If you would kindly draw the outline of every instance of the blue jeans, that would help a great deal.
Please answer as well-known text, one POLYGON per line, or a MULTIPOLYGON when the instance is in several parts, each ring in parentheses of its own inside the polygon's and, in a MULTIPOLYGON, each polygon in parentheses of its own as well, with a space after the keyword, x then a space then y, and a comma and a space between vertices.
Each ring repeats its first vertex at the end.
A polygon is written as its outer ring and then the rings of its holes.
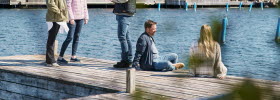
POLYGON ((162 57, 160 57, 156 59, 154 59, 153 63, 153 67, 154 67, 156 71, 170 71, 175 70, 175 66, 174 66, 171 64, 176 64, 178 60, 178 55, 174 53, 169 53, 171 54, 168 54, 162 57))
POLYGON ((66 39, 63 43, 62 48, 61 46, 60 56, 63 57, 66 49, 67 49, 67 48, 69 44, 72 40, 72 38, 73 40, 72 47, 72 56, 75 56, 76 54, 77 49, 79 40, 79 38, 81 31, 84 21, 82 19, 80 20, 75 20, 75 24, 74 25, 69 23, 67 23, 68 27, 69 27, 69 31, 66 39), (74 36, 74 40, 73 38, 73 34, 74 36))
POLYGON ((120 42, 121 46, 122 54, 121 52, 121 57, 122 61, 131 62, 132 62, 132 46, 129 34, 129 26, 131 18, 131 17, 120 15, 116 15, 116 19, 118 23, 118 38, 120 42))

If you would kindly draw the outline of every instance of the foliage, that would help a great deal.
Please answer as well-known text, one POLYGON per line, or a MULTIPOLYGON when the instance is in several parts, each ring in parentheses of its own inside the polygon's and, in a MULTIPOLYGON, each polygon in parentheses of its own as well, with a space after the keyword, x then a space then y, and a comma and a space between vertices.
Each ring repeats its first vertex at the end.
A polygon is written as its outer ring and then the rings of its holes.
POLYGON ((138 88, 137 88, 134 94, 132 94, 132 98, 133 96, 132 100, 141 100, 145 99, 156 100, 169 100, 169 98, 162 95, 156 94, 154 94, 148 93, 138 88))
POLYGON ((246 79, 241 84, 236 86, 231 89, 232 93, 231 91, 228 95, 213 99, 216 100, 279 100, 279 92, 278 94, 270 88, 272 87, 266 84, 268 86, 259 86, 254 83, 254 81, 246 79))
POLYGON ((214 17, 212 18, 211 19, 211 26, 213 39, 219 43, 221 43, 221 39, 220 36, 221 38, 222 26, 222 21, 220 20, 218 19, 220 18, 214 17))

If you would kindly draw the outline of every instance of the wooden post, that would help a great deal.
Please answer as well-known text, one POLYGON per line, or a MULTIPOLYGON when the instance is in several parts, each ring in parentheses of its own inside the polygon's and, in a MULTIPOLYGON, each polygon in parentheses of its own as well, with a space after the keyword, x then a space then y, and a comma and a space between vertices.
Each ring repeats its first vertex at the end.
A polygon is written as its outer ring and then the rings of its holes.
POLYGON ((59 41, 55 40, 54 47, 54 55, 58 55, 58 42, 59 41))
POLYGON ((133 67, 132 69, 128 69, 127 71, 126 78, 126 92, 132 94, 134 93, 135 89, 135 70, 133 67))

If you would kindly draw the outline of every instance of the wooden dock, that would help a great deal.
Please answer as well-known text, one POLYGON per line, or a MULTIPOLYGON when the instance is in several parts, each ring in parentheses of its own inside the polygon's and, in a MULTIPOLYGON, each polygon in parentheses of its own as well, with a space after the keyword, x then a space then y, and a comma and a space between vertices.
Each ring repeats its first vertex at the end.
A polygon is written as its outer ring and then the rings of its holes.
MULTIPOLYGON (((0 57, 0 91, 5 91, 11 93, 22 94, 20 93, 24 93, 18 89, 8 89, 14 87, 3 85, 6 81, 10 83, 17 84, 22 84, 25 82, 30 84, 24 87, 36 87, 34 86, 40 84, 32 81, 16 79, 14 74, 19 75, 25 75, 29 77, 41 79, 46 79, 41 77, 46 77, 53 80, 59 81, 65 84, 76 84, 84 84, 82 85, 88 87, 92 86, 102 88, 102 90, 111 92, 112 93, 97 92, 93 95, 87 94, 77 94, 70 92, 73 90, 69 90, 62 88, 55 87, 62 90, 57 91, 61 93, 64 92, 70 94, 80 95, 80 96, 69 98, 63 98, 71 100, 88 99, 100 99, 131 100, 134 96, 124 92, 126 91, 126 68, 116 69, 111 66, 117 62, 108 60, 81 57, 81 63, 70 63, 66 65, 58 67, 44 67, 45 55, 24 55, 20 56, 16 56, 0 57), (8 78, 7 73, 13 73, 14 78, 8 78)), ((233 87, 241 83, 246 78, 232 76, 228 76, 226 79, 222 80, 214 78, 200 78, 187 76, 188 71, 184 70, 177 70, 179 71, 164 72, 136 71, 136 87, 142 90, 145 95, 140 97, 143 99, 153 99, 153 95, 170 99, 175 100, 188 99, 207 98, 228 93, 230 92, 233 87)), ((266 80, 252 79, 258 86, 263 87, 273 87, 274 91, 280 92, 280 82, 266 80)), ((45 87, 39 87, 39 89, 47 89, 51 90, 49 84, 45 87)), ((35 95, 31 97, 42 99, 48 99, 43 96, 36 97, 35 95)), ((84 89, 79 89, 79 91, 90 91, 84 89)), ((21 95, 28 96, 33 94, 23 94, 21 95)), ((1 97, 1 92, 0 94, 0 99, 6 99, 1 97)), ((37 92, 32 91, 37 94, 39 90, 36 90, 37 92)), ((270 93, 266 93, 266 95, 270 95, 270 93)), ((68 59, 70 57, 65 57, 68 59)), ((62 99, 63 95, 60 99, 62 99)))

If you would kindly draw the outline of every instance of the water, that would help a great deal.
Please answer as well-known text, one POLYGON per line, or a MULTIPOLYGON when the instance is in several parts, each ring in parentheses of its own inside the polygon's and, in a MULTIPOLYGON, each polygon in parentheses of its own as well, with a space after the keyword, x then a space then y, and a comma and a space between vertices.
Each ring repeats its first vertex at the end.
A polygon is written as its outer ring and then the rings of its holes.
MULTIPOLYGON (((241 10, 235 9, 230 9, 228 13, 229 25, 225 44, 221 45, 222 51, 222 59, 228 70, 228 75, 241 76, 246 76, 255 78, 280 81, 279 75, 280 69, 280 45, 274 42, 276 27, 279 14, 279 10, 275 8, 271 8, 262 10, 255 8, 250 13, 246 7, 245 9, 241 10)), ((198 9, 195 13, 191 8, 187 12, 183 9, 161 9, 160 12, 153 8, 148 8, 146 9, 137 9, 137 13, 134 18, 130 27, 130 32, 133 45, 133 49, 135 52, 135 44, 140 34, 144 32, 143 24, 146 20, 150 19, 158 22, 158 31, 155 37, 156 44, 160 54, 165 54, 171 52, 177 53, 179 56, 180 62, 187 62, 188 53, 191 43, 198 39, 200 28, 203 24, 210 24, 213 17, 220 18, 221 22, 223 17, 226 13, 224 8, 208 8, 198 9)), ((46 9, 0 9, 0 56, 24 55, 39 54, 45 54, 46 49, 45 49, 47 37, 47 27, 45 21, 45 17, 46 9)), ((117 36, 117 23, 111 9, 89 9, 90 20, 88 24, 83 27, 77 54, 79 56, 112 60, 118 61, 120 58, 120 45, 117 36)), ((59 34, 57 38, 59 42, 59 50, 67 34, 59 34)), ((71 43, 66 52, 69 56, 71 53, 71 43)))

